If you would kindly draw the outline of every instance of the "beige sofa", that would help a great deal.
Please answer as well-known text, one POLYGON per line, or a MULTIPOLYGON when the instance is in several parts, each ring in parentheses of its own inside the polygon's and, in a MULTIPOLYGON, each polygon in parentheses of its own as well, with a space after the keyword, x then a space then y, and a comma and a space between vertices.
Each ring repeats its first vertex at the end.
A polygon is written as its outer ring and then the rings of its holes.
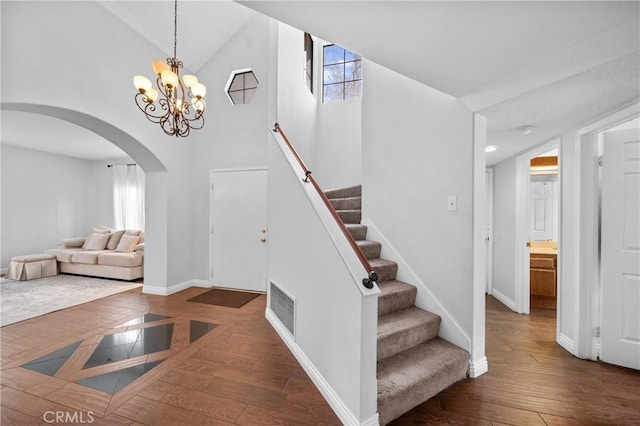
POLYGON ((144 232, 137 230, 113 230, 105 226, 98 226, 92 230, 88 237, 64 239, 60 241, 57 248, 47 250, 46 253, 56 256, 59 272, 64 273, 84 275, 124 280, 135 280, 143 277, 144 245, 144 232))

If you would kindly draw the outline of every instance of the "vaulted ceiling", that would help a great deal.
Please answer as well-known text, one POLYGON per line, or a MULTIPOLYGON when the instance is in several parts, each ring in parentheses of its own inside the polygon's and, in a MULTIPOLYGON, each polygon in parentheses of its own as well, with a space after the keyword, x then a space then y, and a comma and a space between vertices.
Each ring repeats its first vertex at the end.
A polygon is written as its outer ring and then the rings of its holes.
MULTIPOLYGON (((585 1, 525 2, 443 1, 251 1, 199 0, 179 2, 178 55, 192 73, 199 71, 255 13, 261 13, 357 52, 368 59, 462 100, 472 109, 488 116, 490 143, 500 148, 487 156, 487 164, 493 164, 636 101, 640 95, 640 37, 639 2, 585 1), (525 137, 519 129, 525 125, 534 125, 534 131, 525 137)), ((66 46, 64 60, 83 64, 113 64, 103 49, 86 49, 86 44, 108 47, 110 34, 106 31, 81 35, 70 16, 74 2, 22 2, 2 1, 2 57, 8 49, 23 49, 25 55, 35 55, 45 61, 58 61, 59 52, 46 50, 46 44, 35 42, 25 45, 23 38, 47 37, 38 33, 53 25, 76 36, 64 39, 78 46, 66 46), (30 31, 11 22, 29 22, 30 31)), ((116 20, 129 27, 159 55, 173 56, 173 1, 88 1, 95 19, 116 20)), ((41 119, 25 114, 20 119, 3 112, 2 143, 16 144, 25 143, 37 144, 40 139, 34 128, 47 129, 48 140, 41 143, 50 147, 52 135, 57 134, 55 120, 41 119), (38 126, 33 126, 34 120, 42 120, 38 126)), ((66 128, 58 134, 65 135, 64 144, 74 137, 84 141, 89 136, 66 128)), ((123 52, 118 61, 141 62, 133 57, 141 52, 123 52)), ((86 69, 79 65, 77 78, 86 80, 86 69)), ((2 70, 21 65, 2 61, 2 70)), ((102 152, 96 158, 115 155, 102 152)), ((144 67, 138 73, 149 73, 144 67)))

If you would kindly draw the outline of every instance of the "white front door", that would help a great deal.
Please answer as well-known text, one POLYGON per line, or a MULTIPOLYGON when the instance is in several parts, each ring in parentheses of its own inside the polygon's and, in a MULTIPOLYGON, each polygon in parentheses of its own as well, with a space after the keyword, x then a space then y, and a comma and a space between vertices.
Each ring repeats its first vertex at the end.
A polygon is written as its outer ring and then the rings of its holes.
POLYGON ((552 214, 553 208, 553 186, 551 182, 542 182, 538 181, 530 183, 530 239, 533 241, 544 241, 553 239, 553 218, 552 214))
POLYGON ((640 369, 640 135, 638 129, 632 129, 605 133, 603 145, 602 189, 602 315, 601 338, 601 359, 606 362, 631 368, 640 369))
POLYGON ((211 252, 212 286, 266 292, 267 246, 267 181, 268 173, 266 169, 211 171, 211 252))

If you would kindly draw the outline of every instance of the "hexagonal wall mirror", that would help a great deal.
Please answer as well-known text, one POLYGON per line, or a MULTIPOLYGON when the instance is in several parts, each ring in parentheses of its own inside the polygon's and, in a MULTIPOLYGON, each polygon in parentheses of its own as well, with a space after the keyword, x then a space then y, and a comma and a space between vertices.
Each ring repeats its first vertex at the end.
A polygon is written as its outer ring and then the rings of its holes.
POLYGON ((237 70, 232 72, 225 87, 225 91, 227 94, 231 103, 235 105, 242 104, 246 104, 251 102, 257 89, 259 83, 255 75, 251 69, 247 68, 248 69, 237 70))

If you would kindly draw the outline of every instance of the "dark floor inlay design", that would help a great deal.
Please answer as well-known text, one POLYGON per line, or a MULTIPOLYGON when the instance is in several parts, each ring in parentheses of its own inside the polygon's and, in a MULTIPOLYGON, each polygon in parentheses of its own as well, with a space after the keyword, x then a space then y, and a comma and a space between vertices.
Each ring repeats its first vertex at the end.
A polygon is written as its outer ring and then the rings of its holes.
POLYGON ((151 362, 100 375, 80 380, 75 383, 101 391, 112 394, 118 391, 139 378, 162 362, 162 360, 159 361, 151 362))
POLYGON ((190 343, 192 343, 212 330, 218 326, 218 324, 202 322, 194 320, 190 320, 190 343))
POLYGON ((128 326, 147 323, 171 318, 173 317, 158 314, 148 313, 141 317, 136 318, 127 322, 121 326, 128 326))
POLYGON ((34 371, 51 376, 54 376, 60 368, 75 351, 83 341, 79 341, 23 365, 22 367, 34 371))
POLYGON ((110 363, 124 360, 165 350, 170 349, 174 327, 174 323, 162 325, 112 334, 104 336, 102 340, 85 364, 84 369, 110 363))

